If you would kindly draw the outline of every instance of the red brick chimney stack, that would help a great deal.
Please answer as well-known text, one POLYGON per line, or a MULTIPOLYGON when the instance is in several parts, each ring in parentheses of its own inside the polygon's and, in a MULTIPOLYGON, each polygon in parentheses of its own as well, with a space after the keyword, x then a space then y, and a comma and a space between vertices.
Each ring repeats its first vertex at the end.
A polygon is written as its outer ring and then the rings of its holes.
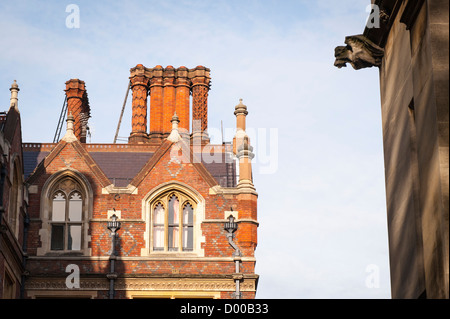
POLYGON ((160 142, 162 139, 163 126, 162 128, 163 120, 163 67, 159 65, 152 69, 150 81, 150 135, 149 133, 150 142, 160 142))
POLYGON ((129 138, 129 143, 143 143, 147 142, 148 138, 147 131, 147 100, 149 79, 144 73, 145 68, 142 64, 138 64, 134 69, 133 75, 130 76, 132 95, 132 131, 129 138))
POLYGON ((85 87, 85 82, 78 79, 72 79, 66 82, 66 89, 65 89, 67 100, 67 113, 72 115, 74 119, 74 134, 82 143, 86 143, 86 136, 87 122, 90 116, 90 108, 88 100, 87 93, 85 87))
POLYGON ((193 98, 192 107, 193 111, 192 116, 193 123, 192 127, 193 131, 192 133, 194 138, 202 136, 202 141, 209 141, 207 132, 208 120, 208 113, 207 106, 208 94, 210 86, 210 82, 209 69, 202 66, 197 66, 195 69, 191 70, 192 76, 192 92, 193 98))
POLYGON ((178 115, 180 122, 179 130, 181 135, 190 135, 190 92, 193 96, 192 103, 192 137, 202 138, 202 143, 208 143, 207 125, 207 102, 210 85, 209 69, 200 65, 191 70, 183 66, 176 69, 172 66, 163 67, 159 65, 153 68, 147 68, 140 64, 130 70, 130 80, 132 84, 133 99, 132 130, 128 143, 159 143, 170 134, 172 127, 171 120, 174 113, 178 115), (150 128, 148 133, 146 128, 147 106, 147 93, 150 93, 150 128))
POLYGON ((176 86, 176 91, 175 110, 180 120, 180 124, 178 128, 181 135, 185 135, 190 133, 190 81, 188 77, 188 69, 184 66, 182 66, 177 69, 176 86))
POLYGON ((164 76, 163 83, 164 87, 163 98, 163 124, 162 122, 163 130, 163 136, 166 137, 170 134, 172 126, 171 119, 174 113, 175 109, 175 69, 171 66, 167 66, 164 71, 164 76))

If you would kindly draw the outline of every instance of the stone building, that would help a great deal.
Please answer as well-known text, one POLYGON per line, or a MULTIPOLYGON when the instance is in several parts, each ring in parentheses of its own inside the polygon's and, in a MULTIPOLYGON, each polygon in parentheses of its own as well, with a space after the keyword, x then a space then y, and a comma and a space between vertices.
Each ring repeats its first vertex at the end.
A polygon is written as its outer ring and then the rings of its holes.
POLYGON ((15 80, 10 89, 11 93, 10 106, 7 112, 0 113, 0 151, 2 156, 0 158, 0 202, 0 299, 8 299, 19 298, 23 292, 22 288, 24 279, 24 256, 23 252, 25 236, 28 223, 27 208, 27 192, 24 186, 23 167, 20 112, 18 106, 18 97, 19 87, 15 80))
POLYGON ((449 90, 449 2, 445 0, 372 0, 372 11, 365 28, 363 34, 345 37, 345 45, 335 48, 335 66, 342 67, 349 63, 356 69, 375 66, 379 67, 386 189, 392 298, 449 298, 449 90))
POLYGON ((132 129, 127 143, 97 144, 86 143, 87 125, 91 110, 85 83, 77 78, 66 81, 67 127, 64 137, 57 143, 23 143, 23 165, 28 204, 29 223, 26 248, 25 279, 23 283, 24 298, 222 298, 255 298, 258 276, 255 272, 255 251, 257 244, 257 194, 252 181, 251 161, 253 154, 245 128, 247 108, 241 101, 234 109, 237 121, 236 135, 233 142, 216 145, 211 144, 208 135, 208 97, 210 86, 210 69, 200 66, 190 69, 157 66, 151 69, 139 64, 130 70, 130 89, 132 93, 132 129))

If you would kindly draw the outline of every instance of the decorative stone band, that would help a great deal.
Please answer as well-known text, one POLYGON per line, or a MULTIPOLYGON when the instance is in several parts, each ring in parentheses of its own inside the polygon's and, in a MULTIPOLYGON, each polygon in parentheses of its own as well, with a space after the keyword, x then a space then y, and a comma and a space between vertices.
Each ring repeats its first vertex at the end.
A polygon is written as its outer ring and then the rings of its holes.
MULTIPOLYGON (((152 291, 172 291, 176 290, 183 291, 235 291, 235 284, 232 273, 228 275, 222 275, 221 278, 192 278, 180 276, 172 278, 165 277, 153 278, 118 278, 115 284, 115 290, 152 291)), ((66 284, 66 277, 51 278, 45 277, 31 277, 27 279, 25 289, 28 290, 41 290, 46 291, 53 290, 57 291, 66 290, 76 290, 80 291, 93 290, 109 290, 109 283, 104 276, 94 278, 80 278, 80 288, 72 289, 68 288, 66 284)), ((256 291, 257 280, 259 276, 254 274, 242 274, 242 280, 240 284, 240 290, 252 292, 256 291)))
POLYGON ((335 48, 335 55, 336 59, 334 65, 339 68, 346 67, 346 63, 350 63, 355 70, 370 67, 377 66, 377 67, 381 66, 383 55, 384 57, 384 50, 372 42, 363 35, 355 35, 353 36, 347 36, 345 39, 346 46, 339 46, 335 48))

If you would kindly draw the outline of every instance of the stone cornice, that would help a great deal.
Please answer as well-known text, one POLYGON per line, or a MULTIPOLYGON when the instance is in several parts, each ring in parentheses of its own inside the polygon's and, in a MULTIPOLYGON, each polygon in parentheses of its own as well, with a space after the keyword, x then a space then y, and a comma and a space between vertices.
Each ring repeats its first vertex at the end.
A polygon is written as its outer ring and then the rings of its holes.
POLYGON ((258 194, 254 188, 248 188, 240 187, 242 188, 236 187, 222 187, 219 185, 217 185, 209 188, 209 194, 214 195, 218 194, 229 195, 230 195, 250 194, 258 196, 258 194))

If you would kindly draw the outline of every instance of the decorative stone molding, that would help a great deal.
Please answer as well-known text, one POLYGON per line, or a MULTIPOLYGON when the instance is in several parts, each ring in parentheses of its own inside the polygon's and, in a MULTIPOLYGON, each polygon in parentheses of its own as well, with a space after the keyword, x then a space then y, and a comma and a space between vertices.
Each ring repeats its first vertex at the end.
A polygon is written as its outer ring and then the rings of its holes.
MULTIPOLYGON (((47 278, 44 277, 40 278, 29 278, 26 280, 25 287, 26 290, 75 290, 75 289, 69 289, 66 284, 66 277, 56 278, 47 278)), ((102 278, 84 278, 80 279, 80 288, 77 288, 76 290, 109 290, 109 282, 105 276, 102 278)))
POLYGON ((132 195, 138 194, 138 189, 137 187, 130 184, 128 186, 124 187, 117 187, 113 184, 111 184, 103 188, 102 189, 102 194, 134 194, 132 195))
POLYGON ((210 195, 222 194, 225 195, 233 195, 248 194, 252 194, 257 196, 258 194, 255 189, 250 188, 248 189, 244 189, 236 187, 230 188, 232 187, 223 187, 219 185, 214 185, 216 186, 210 187, 209 192, 210 195))
MULTIPOLYGON (((115 290, 153 291, 235 291, 235 284, 232 273, 230 275, 223 278, 122 278, 117 278, 115 286, 115 290)), ((66 277, 51 278, 43 277, 28 278, 25 287, 26 290, 39 290, 46 291, 53 290, 57 291, 66 290, 78 291, 95 290, 109 290, 109 282, 105 276, 96 278, 80 278, 80 288, 74 289, 67 288, 66 283, 66 277)), ((258 276, 254 275, 250 276, 243 274, 239 274, 241 282, 239 290, 253 292, 256 290, 256 284, 258 276)))
POLYGON ((336 59, 334 65, 339 68, 346 67, 346 63, 350 63, 355 70, 370 67, 377 66, 377 67, 381 66, 383 55, 384 57, 384 50, 372 42, 363 35, 357 35, 353 36, 347 36, 344 43, 348 46, 339 46, 335 48, 335 55, 336 59))

